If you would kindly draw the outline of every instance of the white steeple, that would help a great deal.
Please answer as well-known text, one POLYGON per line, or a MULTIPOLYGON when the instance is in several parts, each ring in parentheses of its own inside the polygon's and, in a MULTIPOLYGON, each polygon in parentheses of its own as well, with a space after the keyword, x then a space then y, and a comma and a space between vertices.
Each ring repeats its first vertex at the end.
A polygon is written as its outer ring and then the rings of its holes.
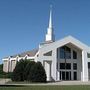
POLYGON ((50 9, 50 13, 49 24, 49 28, 52 28, 52 5, 50 9))
POLYGON ((53 30, 52 17, 52 6, 50 6, 50 14, 49 23, 49 27, 47 28, 47 32, 45 41, 50 41, 54 42, 55 40, 55 39, 54 35, 53 30))

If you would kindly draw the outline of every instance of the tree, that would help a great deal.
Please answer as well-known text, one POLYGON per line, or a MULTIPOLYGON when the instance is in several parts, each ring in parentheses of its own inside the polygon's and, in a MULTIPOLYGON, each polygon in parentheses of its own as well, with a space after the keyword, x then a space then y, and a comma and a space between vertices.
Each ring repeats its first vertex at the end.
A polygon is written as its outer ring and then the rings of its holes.
POLYGON ((46 74, 44 69, 41 63, 40 62, 36 62, 25 59, 27 60, 24 60, 23 59, 18 62, 17 63, 15 68, 12 74, 12 78, 11 76, 12 81, 24 81, 27 80, 25 81, 36 82, 46 82, 46 74))
POLYGON ((25 79, 24 74, 24 70, 26 66, 28 63, 28 61, 26 60, 21 59, 19 62, 17 62, 16 66, 12 74, 12 78, 11 76, 12 81, 24 81, 24 77, 25 79))
POLYGON ((34 64, 31 68, 30 72, 28 76, 28 80, 30 80, 32 82, 46 82, 46 74, 44 69, 41 63, 39 62, 38 62, 34 64))
POLYGON ((24 73, 25 80, 29 81, 27 80, 29 80, 28 76, 29 78, 28 74, 29 75, 31 71, 31 67, 36 63, 34 61, 30 61, 30 63, 29 61, 25 68, 24 73))
POLYGON ((3 64, 0 64, 0 74, 4 73, 3 72, 3 64))

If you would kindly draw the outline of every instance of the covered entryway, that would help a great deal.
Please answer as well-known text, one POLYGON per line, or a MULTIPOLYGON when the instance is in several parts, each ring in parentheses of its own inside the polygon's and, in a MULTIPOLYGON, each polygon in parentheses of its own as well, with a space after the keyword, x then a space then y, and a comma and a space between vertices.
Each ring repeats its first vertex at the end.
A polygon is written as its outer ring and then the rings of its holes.
POLYGON ((72 80, 82 80, 82 66, 83 68, 82 61, 82 50, 76 46, 70 43, 67 44, 63 46, 58 48, 57 51, 57 56, 58 68, 59 76, 59 80, 67 81, 72 80))

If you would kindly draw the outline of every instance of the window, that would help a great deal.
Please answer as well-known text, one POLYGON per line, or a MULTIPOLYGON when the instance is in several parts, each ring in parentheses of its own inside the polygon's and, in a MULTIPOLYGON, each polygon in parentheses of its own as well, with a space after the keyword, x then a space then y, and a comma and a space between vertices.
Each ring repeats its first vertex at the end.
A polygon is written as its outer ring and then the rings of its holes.
POLYGON ((71 59, 71 49, 69 47, 65 46, 64 46, 60 48, 60 58, 63 59, 71 59))
POLYGON ((39 57, 39 54, 37 54, 37 57, 39 57))
POLYGON ((71 63, 66 63, 66 67, 65 68, 65 63, 60 63, 60 69, 71 69, 71 63))
POLYGON ((90 62, 88 62, 88 69, 90 69, 90 62))
POLYGON ((77 63, 73 63, 73 70, 77 70, 77 63))
POLYGON ((52 56, 52 51, 48 51, 50 52, 45 53, 44 56, 52 56))
POLYGON ((77 59, 77 52, 75 51, 73 51, 73 59, 77 59))
POLYGON ((90 53, 87 53, 87 57, 90 58, 90 53))
POLYGON ((60 69, 65 69, 65 63, 60 63, 60 69))
POLYGON ((66 65, 66 69, 71 69, 71 63, 67 63, 66 65))
POLYGON ((73 79, 76 80, 77 80, 77 72, 73 72, 73 79))

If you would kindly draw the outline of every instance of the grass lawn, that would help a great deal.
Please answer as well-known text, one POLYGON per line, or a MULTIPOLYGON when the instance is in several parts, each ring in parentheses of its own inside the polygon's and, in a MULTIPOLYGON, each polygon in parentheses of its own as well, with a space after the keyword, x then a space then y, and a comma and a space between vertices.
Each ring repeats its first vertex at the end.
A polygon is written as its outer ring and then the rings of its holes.
POLYGON ((10 86, 8 87, 4 86, 0 86, 0 90, 90 90, 90 86, 88 85, 79 85, 75 86, 19 86, 21 87, 17 86, 19 87, 15 86, 10 86))

